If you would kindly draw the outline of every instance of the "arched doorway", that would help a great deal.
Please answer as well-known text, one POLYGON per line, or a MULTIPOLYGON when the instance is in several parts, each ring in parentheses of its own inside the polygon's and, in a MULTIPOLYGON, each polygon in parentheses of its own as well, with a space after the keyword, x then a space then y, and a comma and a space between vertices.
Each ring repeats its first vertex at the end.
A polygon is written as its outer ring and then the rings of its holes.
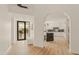
POLYGON ((70 24, 71 26, 70 22, 71 22, 67 15, 63 14, 60 16, 61 15, 56 15, 56 13, 54 17, 54 14, 50 14, 46 16, 46 19, 44 25, 44 47, 47 48, 51 48, 52 50, 51 54, 52 53, 59 54, 70 54, 70 42, 71 38, 70 40, 70 33, 71 35, 70 30, 70 24))

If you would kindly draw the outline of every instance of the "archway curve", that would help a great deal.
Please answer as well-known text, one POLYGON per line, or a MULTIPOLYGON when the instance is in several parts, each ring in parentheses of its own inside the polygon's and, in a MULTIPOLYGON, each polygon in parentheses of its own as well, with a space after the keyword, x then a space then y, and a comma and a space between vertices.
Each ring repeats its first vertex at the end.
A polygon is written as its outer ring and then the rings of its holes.
POLYGON ((55 13, 57 14, 53 13, 55 14, 51 13, 49 13, 45 16, 44 21, 45 23, 45 21, 50 19, 50 16, 54 19, 66 19, 67 23, 67 31, 66 35, 67 33, 66 37, 68 40, 68 48, 70 53, 71 51, 71 20, 69 15, 65 12, 63 13, 59 12, 59 14, 55 13), (48 19, 46 18, 49 17, 48 19), (52 17, 52 16, 53 16, 54 17, 52 17), (56 18, 57 17, 59 18, 56 18))

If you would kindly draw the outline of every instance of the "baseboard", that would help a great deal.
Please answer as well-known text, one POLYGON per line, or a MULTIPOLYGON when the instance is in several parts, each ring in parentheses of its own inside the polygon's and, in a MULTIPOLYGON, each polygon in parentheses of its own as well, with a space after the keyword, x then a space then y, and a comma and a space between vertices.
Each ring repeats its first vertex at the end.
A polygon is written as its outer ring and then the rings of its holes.
POLYGON ((74 50, 71 51, 72 55, 79 55, 79 52, 77 51, 72 51, 74 50))
POLYGON ((44 46, 34 44, 33 46, 35 47, 44 48, 44 46))
POLYGON ((11 46, 9 46, 5 53, 7 55, 9 52, 11 48, 11 46))
POLYGON ((79 55, 79 53, 71 53, 74 55, 79 55))

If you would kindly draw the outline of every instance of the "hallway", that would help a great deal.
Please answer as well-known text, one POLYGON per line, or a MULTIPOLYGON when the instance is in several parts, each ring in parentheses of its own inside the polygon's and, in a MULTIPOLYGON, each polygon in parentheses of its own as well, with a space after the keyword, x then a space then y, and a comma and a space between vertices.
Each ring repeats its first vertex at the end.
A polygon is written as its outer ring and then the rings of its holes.
POLYGON ((12 47, 9 53, 7 54, 12 55, 68 55, 72 54, 68 52, 68 49, 67 44, 68 44, 66 40, 62 40, 65 38, 57 39, 56 37, 56 41, 52 42, 45 42, 45 47, 43 48, 35 47, 32 45, 27 45, 27 42, 23 41, 16 41, 18 42, 14 45, 12 47))

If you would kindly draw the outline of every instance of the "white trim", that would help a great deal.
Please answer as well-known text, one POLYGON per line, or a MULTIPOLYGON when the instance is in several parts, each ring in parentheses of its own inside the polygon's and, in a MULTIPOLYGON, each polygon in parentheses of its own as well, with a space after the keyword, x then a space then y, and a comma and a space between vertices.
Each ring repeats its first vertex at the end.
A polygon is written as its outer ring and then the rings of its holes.
POLYGON ((69 22, 69 34, 68 32, 69 36, 69 52, 71 52, 71 19, 69 15, 67 14, 69 13, 64 12, 64 14, 67 18, 69 22))
POLYGON ((7 55, 9 52, 11 48, 11 46, 9 46, 5 53, 7 55))

